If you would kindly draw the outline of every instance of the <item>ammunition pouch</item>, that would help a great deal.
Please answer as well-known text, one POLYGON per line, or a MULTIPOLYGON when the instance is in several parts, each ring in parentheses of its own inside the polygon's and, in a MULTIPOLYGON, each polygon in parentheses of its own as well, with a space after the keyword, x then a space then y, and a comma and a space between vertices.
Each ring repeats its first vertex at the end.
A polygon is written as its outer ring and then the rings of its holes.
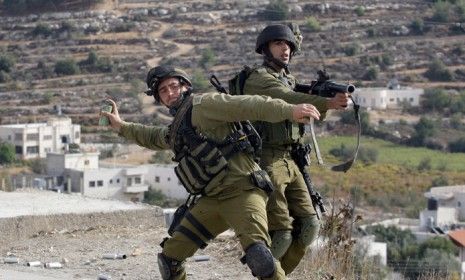
POLYGON ((178 178, 189 194, 203 194, 206 187, 213 182, 218 183, 226 174, 226 169, 228 165, 227 161, 220 150, 215 146, 206 141, 203 141, 195 147, 184 152, 183 156, 179 159, 179 163, 175 168, 175 172, 178 178))
POLYGON ((275 188, 274 187, 269 176, 265 170, 260 170, 258 171, 254 171, 251 175, 252 182, 253 182, 255 186, 264 191, 269 195, 273 192, 275 188))

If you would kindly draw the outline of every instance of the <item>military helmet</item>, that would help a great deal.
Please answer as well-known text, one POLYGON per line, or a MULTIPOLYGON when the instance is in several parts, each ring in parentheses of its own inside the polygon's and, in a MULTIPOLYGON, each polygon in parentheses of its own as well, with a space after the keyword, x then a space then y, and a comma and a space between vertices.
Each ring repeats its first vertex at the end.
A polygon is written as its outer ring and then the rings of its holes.
POLYGON ((185 83, 191 87, 192 85, 189 77, 186 72, 180 69, 169 66, 162 65, 153 68, 148 72, 146 80, 147 86, 150 89, 145 93, 150 96, 153 95, 155 99, 159 102, 160 100, 158 92, 158 86, 164 79, 174 77, 178 77, 181 83, 185 83))
POLYGON ((287 25, 279 24, 269 25, 263 29, 257 38, 255 51, 261 55, 265 46, 266 47, 269 42, 277 40, 284 40, 290 43, 291 51, 292 55, 297 48, 297 45, 295 36, 292 30, 287 25))

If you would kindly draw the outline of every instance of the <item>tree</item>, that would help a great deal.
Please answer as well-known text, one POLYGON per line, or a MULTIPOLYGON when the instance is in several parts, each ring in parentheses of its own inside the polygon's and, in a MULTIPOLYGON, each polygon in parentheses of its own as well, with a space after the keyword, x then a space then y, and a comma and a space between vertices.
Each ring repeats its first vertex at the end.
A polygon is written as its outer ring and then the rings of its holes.
POLYGON ((423 75, 431 81, 449 81, 453 80, 453 73, 447 68, 443 62, 438 59, 435 59, 429 66, 427 71, 423 75))
POLYGON ((415 132, 413 136, 410 141, 412 145, 417 146, 423 146, 425 143, 426 138, 434 136, 436 133, 436 127, 433 121, 425 117, 421 117, 418 123, 414 125, 415 131, 415 132))
POLYGON ((271 0, 269 4, 268 4, 263 12, 259 13, 259 15, 262 19, 266 20, 275 21, 279 21, 286 20, 288 16, 289 10, 287 3, 283 1, 285 0, 271 0))
POLYGON ((433 111, 438 112, 444 112, 446 108, 448 108, 452 103, 452 95, 443 90, 439 89, 427 89, 423 95, 421 101, 421 106, 424 111, 429 112, 433 111))
POLYGON ((1 142, 0 143, 0 164, 5 165, 7 165, 13 163, 15 160, 15 148, 12 144, 1 142))

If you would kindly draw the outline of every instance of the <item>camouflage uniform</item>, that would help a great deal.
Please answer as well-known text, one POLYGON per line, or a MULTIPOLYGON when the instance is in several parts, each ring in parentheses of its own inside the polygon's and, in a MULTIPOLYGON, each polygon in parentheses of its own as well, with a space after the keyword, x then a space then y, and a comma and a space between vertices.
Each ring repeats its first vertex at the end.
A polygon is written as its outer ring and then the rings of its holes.
MULTIPOLYGON (((180 224, 193 232, 205 242, 230 228, 234 230, 244 251, 256 243, 261 243, 270 246, 270 238, 268 232, 266 209, 267 194, 251 182, 250 175, 253 171, 260 170, 259 166, 253 159, 251 155, 244 153, 239 153, 229 159, 227 175, 214 187, 209 187, 209 192, 200 198, 189 212, 212 235, 207 237, 185 217, 180 224)), ((271 122, 279 122, 288 119, 292 119, 292 110, 293 106, 282 101, 260 96, 232 96, 214 93, 210 94, 197 95, 193 96, 192 125, 200 132, 211 139, 219 141, 233 132, 232 122, 244 120, 265 120, 271 122)), ((172 237, 165 242, 162 253, 176 269, 173 273, 174 277, 168 279, 186 279, 186 273, 183 264, 184 260, 192 255, 199 249, 199 245, 182 233, 176 230, 172 237)), ((120 135, 135 142, 140 145, 154 150, 169 149, 166 139, 168 127, 151 127, 138 124, 126 123, 121 127, 120 135)), ((275 260, 275 272, 270 277, 260 279, 285 279, 284 273, 278 261, 275 260)))
MULTIPOLYGON (((282 267, 287 275, 293 271, 305 254, 307 248, 315 239, 319 230, 319 224, 304 179, 297 166, 291 157, 290 152, 293 144, 302 143, 303 127, 289 121, 275 123, 258 122, 256 126, 262 136, 263 148, 260 165, 267 171, 276 189, 270 197, 267 206, 267 211, 269 228, 272 238, 272 252, 275 257, 280 260, 282 267)), ((263 65, 252 70, 245 82, 243 93, 253 95, 262 95, 280 99, 290 104, 311 103, 321 112, 321 118, 324 118, 327 109, 327 99, 317 96, 294 91, 296 80, 289 72, 286 65, 279 67, 274 63, 281 63, 272 58, 268 59, 265 54, 265 61, 263 65)), ((264 29, 258 38, 256 52, 261 53, 266 53, 263 49, 271 40, 284 40, 289 41, 294 53, 298 45, 289 30, 281 25, 272 25, 264 29)))

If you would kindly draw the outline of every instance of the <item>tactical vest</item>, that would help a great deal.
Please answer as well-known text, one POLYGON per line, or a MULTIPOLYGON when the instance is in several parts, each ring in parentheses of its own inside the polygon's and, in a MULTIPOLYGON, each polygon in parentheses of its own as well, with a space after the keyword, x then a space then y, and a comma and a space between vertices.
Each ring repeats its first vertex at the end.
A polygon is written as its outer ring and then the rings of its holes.
MULTIPOLYGON (((304 126, 287 120, 281 122, 273 123, 258 121, 253 123, 261 137, 264 145, 288 145, 297 143, 304 133, 304 126)), ((244 65, 244 69, 232 79, 229 82, 230 94, 244 94, 244 88, 246 80, 253 71, 257 71, 263 73, 267 72, 283 83, 287 87, 293 91, 295 87, 295 82, 293 79, 289 79, 282 74, 274 72, 269 73, 265 66, 253 68, 244 65)))
POLYGON ((175 168, 175 173, 182 184, 189 193, 195 195, 200 194, 205 195, 225 177, 228 165, 228 160, 237 153, 242 152, 253 154, 255 142, 260 139, 252 125, 242 122, 234 123, 234 132, 219 142, 209 138, 196 131, 191 122, 192 114, 192 96, 188 96, 178 110, 170 127, 170 131, 168 135, 168 142, 175 155, 174 160, 179 163, 175 168))

